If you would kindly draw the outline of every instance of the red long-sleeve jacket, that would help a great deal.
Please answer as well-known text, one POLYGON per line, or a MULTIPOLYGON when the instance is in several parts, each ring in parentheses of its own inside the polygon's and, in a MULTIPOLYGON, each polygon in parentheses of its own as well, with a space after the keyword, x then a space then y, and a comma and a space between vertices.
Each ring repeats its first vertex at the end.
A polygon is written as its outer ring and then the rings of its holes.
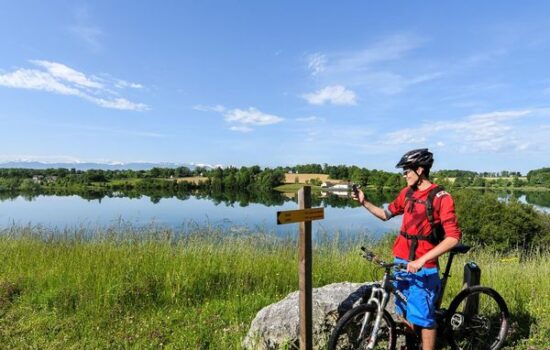
MULTIPOLYGON (((431 231, 431 227, 426 214, 426 206, 412 201, 406 201, 406 197, 409 187, 405 187, 388 207, 388 211, 394 216, 403 214, 403 219, 401 231, 413 235, 428 235, 431 231)), ((445 233, 445 237, 453 237, 460 240, 462 235, 457 223, 455 211, 454 202, 450 194, 444 191, 440 191, 436 195, 433 202, 434 214, 434 223, 441 223, 445 233)), ((393 247, 393 254, 397 257, 408 260, 411 241, 402 235, 398 235, 393 247)), ((416 252, 417 259, 436 246, 426 240, 418 240, 418 246, 416 252)), ((430 190, 438 185, 432 184, 430 187, 422 191, 417 190, 413 192, 412 198, 419 200, 427 200, 430 190)), ((426 262, 425 267, 433 267, 437 266, 437 258, 426 262)))

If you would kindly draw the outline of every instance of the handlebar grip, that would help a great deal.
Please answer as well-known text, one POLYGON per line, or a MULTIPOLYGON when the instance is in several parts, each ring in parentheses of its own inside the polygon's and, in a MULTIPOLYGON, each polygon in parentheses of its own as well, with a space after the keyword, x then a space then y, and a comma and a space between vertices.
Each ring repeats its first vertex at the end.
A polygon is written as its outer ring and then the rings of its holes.
POLYGON ((398 264, 397 265, 396 263, 395 268, 401 270, 405 270, 406 272, 407 268, 407 264, 401 263, 398 264))

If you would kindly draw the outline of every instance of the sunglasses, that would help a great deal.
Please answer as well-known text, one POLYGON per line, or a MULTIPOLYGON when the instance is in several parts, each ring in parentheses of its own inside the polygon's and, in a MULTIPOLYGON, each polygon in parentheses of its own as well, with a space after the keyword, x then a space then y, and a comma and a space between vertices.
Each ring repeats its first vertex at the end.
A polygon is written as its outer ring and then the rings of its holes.
POLYGON ((404 175, 402 176, 407 176, 410 171, 411 173, 412 169, 404 169, 402 173, 404 175))

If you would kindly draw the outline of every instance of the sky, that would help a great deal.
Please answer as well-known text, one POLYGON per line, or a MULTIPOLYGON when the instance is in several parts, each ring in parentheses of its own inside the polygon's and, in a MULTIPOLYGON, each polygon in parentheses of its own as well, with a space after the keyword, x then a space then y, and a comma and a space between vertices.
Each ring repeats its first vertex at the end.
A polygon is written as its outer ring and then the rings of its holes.
POLYGON ((390 1, 126 1, 19 1, 0 1, 0 162, 23 160, 52 162, 159 162, 215 164, 239 166, 287 166, 310 163, 344 164, 391 171, 403 153, 414 148, 429 148, 435 155, 434 169, 458 169, 478 171, 526 171, 550 165, 550 2, 538 1, 390 1))

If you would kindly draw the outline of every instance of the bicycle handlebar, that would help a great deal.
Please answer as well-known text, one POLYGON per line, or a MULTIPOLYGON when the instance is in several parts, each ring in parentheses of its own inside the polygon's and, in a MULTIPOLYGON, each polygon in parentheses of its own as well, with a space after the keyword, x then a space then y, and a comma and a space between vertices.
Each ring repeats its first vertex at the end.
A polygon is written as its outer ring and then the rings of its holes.
POLYGON ((371 251, 368 250, 364 247, 360 247, 363 252, 363 258, 377 264, 386 269, 390 269, 394 268, 400 270, 406 270, 407 268, 407 264, 399 263, 388 263, 383 260, 382 260, 376 256, 376 254, 371 251))

